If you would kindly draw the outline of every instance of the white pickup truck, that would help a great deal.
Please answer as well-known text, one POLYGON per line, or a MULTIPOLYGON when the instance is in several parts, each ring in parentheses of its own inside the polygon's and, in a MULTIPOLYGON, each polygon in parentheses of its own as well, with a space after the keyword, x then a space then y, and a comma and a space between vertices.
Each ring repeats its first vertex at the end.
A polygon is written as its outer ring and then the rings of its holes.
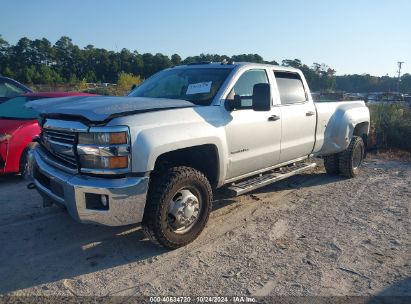
POLYGON ((195 239, 205 227, 212 207, 213 189, 227 185, 234 195, 239 195, 316 166, 306 161, 313 157, 323 157, 327 173, 352 177, 356 175, 365 153, 365 145, 369 129, 369 111, 362 101, 314 103, 302 71, 293 68, 251 63, 205 63, 177 66, 157 73, 132 91, 127 97, 76 97, 34 101, 27 105, 41 112, 40 122, 43 129, 37 148, 30 154, 33 182, 30 188, 36 188, 46 200, 63 204, 74 218, 82 222, 115 226, 140 223, 148 236, 162 245, 172 249, 183 246, 195 239))

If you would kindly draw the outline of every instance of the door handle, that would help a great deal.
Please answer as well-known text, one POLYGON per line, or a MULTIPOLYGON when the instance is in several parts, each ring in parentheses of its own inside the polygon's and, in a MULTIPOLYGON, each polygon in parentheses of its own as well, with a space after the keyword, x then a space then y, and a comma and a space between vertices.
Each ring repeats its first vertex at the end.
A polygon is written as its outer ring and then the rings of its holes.
POLYGON ((315 112, 313 111, 308 111, 307 113, 306 111, 306 116, 311 116, 315 115, 315 112))
POLYGON ((268 120, 269 121, 276 121, 280 119, 280 116, 274 115, 273 115, 269 117, 268 120))

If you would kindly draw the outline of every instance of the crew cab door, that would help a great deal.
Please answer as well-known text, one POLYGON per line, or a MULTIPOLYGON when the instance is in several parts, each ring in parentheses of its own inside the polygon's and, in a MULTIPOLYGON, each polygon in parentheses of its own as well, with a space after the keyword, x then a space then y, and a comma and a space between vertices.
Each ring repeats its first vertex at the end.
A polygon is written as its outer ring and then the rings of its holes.
POLYGON ((311 154, 315 143, 316 121, 316 109, 314 103, 309 97, 300 73, 296 73, 280 71, 274 71, 281 102, 278 107, 281 109, 281 122, 282 126, 281 139, 281 148, 280 161, 281 163, 296 159, 311 154))
MULTIPOLYGON (((279 162, 280 152, 281 128, 281 109, 277 107, 272 107, 266 111, 257 111, 252 109, 252 98, 254 85, 261 83, 269 83, 269 70, 261 69, 251 69, 243 72, 233 86, 224 103, 234 102, 235 94, 238 102, 240 98, 242 103, 233 110, 227 110, 228 118, 228 122, 225 128, 229 155, 226 180, 232 179, 253 172, 275 165, 279 162)), ((272 95, 270 99, 272 101, 272 95)))

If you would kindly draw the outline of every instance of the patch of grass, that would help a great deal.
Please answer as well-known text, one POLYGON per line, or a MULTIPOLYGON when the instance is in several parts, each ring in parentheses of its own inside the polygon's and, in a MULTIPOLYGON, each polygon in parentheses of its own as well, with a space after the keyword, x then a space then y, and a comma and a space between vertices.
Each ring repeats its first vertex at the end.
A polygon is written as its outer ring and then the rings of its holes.
POLYGON ((411 162, 411 152, 403 151, 405 150, 393 149, 390 149, 386 150, 379 150, 375 152, 370 153, 369 155, 373 155, 378 158, 380 159, 387 160, 394 160, 398 161, 411 162))
POLYGON ((368 105, 371 117, 371 126, 368 146, 371 148, 384 149, 396 148, 411 152, 411 111, 408 106, 396 103, 391 104, 374 104, 368 105))

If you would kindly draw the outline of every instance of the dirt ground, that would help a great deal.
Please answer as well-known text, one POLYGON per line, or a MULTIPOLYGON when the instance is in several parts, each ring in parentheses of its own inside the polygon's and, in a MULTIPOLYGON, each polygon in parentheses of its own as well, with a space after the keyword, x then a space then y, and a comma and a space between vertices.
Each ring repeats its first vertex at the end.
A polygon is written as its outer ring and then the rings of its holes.
POLYGON ((143 235, 139 227, 133 226, 112 228, 75 223, 64 210, 57 207, 43 208, 38 193, 26 189, 26 183, 19 177, 3 177, 0 182, 0 294, 29 295, 206 295, 294 295, 411 295, 411 163, 373 159, 368 159, 359 177, 350 180, 325 175, 322 167, 243 196, 235 198, 225 196, 223 190, 218 193, 210 220, 202 235, 192 244, 174 251, 168 251, 150 243, 143 235))

